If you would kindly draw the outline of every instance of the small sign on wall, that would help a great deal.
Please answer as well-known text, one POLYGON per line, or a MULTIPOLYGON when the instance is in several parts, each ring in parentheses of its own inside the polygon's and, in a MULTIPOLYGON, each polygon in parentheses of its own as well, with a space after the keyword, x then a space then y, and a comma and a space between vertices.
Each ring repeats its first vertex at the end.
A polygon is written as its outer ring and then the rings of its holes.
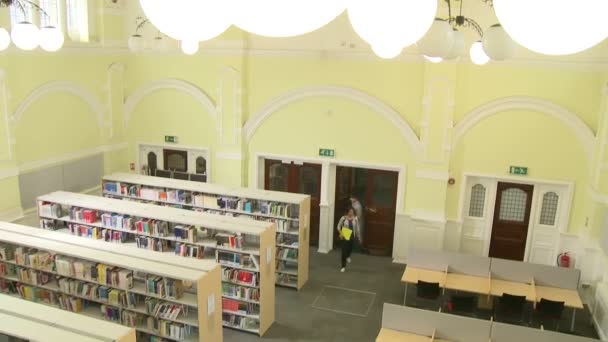
POLYGON ((165 138, 165 142, 168 143, 177 143, 178 141, 178 140, 177 136, 170 136, 166 135, 165 138))
POLYGON ((319 151, 319 156, 326 157, 335 157, 335 150, 333 149, 320 148, 319 151))
POLYGON ((517 166, 510 166, 509 173, 515 175, 527 175, 528 173, 528 169, 527 167, 517 166))

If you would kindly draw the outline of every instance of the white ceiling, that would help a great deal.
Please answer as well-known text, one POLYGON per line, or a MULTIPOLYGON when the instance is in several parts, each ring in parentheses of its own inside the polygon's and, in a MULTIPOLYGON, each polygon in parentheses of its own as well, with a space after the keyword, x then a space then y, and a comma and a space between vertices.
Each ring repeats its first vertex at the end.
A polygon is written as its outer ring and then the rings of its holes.
MULTIPOLYGON (((372 55, 369 45, 359 38, 353 30, 346 14, 344 13, 332 22, 318 30, 305 35, 289 38, 266 38, 241 32, 236 28, 231 28, 223 35, 211 41, 203 43, 201 47, 209 49, 246 46, 250 49, 286 52, 323 52, 328 53, 372 55)), ((538 54, 518 46, 516 53, 512 60, 528 62, 557 62, 595 64, 603 64, 608 63, 608 41, 606 40, 593 48, 577 54, 565 56, 547 56, 538 54)), ((481 0, 464 0, 462 14, 466 17, 474 19, 484 29, 498 22, 492 8, 481 0)), ((130 27, 133 27, 134 17, 142 13, 139 7, 139 1, 130 1, 129 14, 130 27)), ((477 33, 472 29, 465 28, 460 30, 464 32, 467 45, 467 52, 471 43, 479 39, 477 33)), ((404 49, 402 56, 419 56, 418 48, 414 45, 404 49)), ((446 2, 442 0, 440 2, 438 17, 447 18, 448 10, 446 2)), ((452 0, 452 15, 454 16, 460 5, 460 1, 452 0)), ((463 60, 468 60, 468 56, 464 56, 463 60)))

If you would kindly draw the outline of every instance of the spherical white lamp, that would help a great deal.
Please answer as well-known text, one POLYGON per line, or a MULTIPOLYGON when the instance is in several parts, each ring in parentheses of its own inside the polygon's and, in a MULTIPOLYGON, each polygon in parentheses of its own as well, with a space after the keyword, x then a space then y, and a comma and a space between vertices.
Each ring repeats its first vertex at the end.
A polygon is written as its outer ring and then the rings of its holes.
POLYGON ((146 16, 158 30, 170 37, 177 40, 202 41, 212 39, 224 32, 231 25, 231 18, 228 10, 231 1, 221 0, 181 0, 177 2, 174 0, 140 0, 140 4, 146 16))
POLYGON ((37 26, 29 22, 20 22, 13 27, 11 31, 11 38, 15 45, 19 48, 23 50, 32 50, 36 48, 39 44, 39 30, 37 26))
POLYGON ((517 43, 535 52, 548 55, 563 55, 576 53, 592 47, 608 37, 608 21, 604 18, 608 10, 608 0, 579 0, 575 1, 561 0, 494 0, 493 4, 496 15, 507 34, 517 43))
POLYGON ((483 49, 483 47, 481 41, 476 41, 471 45, 470 52, 470 57, 472 62, 477 65, 483 65, 489 62, 491 60, 490 59, 486 54, 483 49))
POLYGON ((193 55, 197 53, 199 48, 199 42, 197 41, 190 41, 186 40, 181 42, 181 48, 182 52, 188 55, 193 55))
POLYGON ((0 51, 5 51, 3 50, 7 49, 11 42, 10 35, 6 29, 2 27, 0 27, 0 51))
POLYGON ((512 57, 515 52, 515 43, 506 33, 500 24, 496 24, 484 31, 482 42, 483 48, 488 57, 489 57, 493 60, 504 60, 512 57))
POLYGON ((349 19, 354 30, 360 37, 372 46, 389 46, 395 48, 399 46, 403 48, 413 44, 421 38, 431 27, 437 11, 437 1, 421 0, 396 1, 392 0, 350 0, 347 7, 349 19))
POLYGON ((54 52, 58 50, 63 46, 64 42, 64 36, 61 30, 56 27, 52 26, 47 26, 40 29, 39 35, 40 41, 40 47, 44 50, 50 52, 54 52))
POLYGON ((131 52, 140 52, 144 50, 144 40, 142 35, 136 33, 136 34, 131 35, 128 40, 128 46, 131 52))
POLYGON ((417 44, 420 52, 426 56, 437 57, 444 57, 448 55, 451 50, 454 40, 453 29, 447 21, 437 18, 434 21, 430 29, 422 39, 417 44))
POLYGON ((424 58, 428 61, 432 63, 439 63, 443 61, 443 58, 441 57, 435 57, 423 55, 424 58))
MULTIPOLYGON (((232 0, 233 7, 239 10, 230 13, 234 16, 234 24, 242 29, 260 36, 273 37, 290 37, 305 34, 316 30, 320 28, 333 20, 345 10, 346 6, 347 0, 313 0, 297 1, 275 0, 260 0, 256 1, 248 0, 232 0)), ((216 0, 219 2, 227 0, 216 0)))
POLYGON ((403 49, 403 47, 399 46, 383 45, 377 44, 371 46, 373 52, 379 57, 385 59, 392 59, 400 55, 403 49))
POLYGON ((464 34, 460 31, 453 29, 453 43, 452 47, 449 52, 443 59, 450 60, 456 59, 465 54, 466 49, 465 44, 464 34))

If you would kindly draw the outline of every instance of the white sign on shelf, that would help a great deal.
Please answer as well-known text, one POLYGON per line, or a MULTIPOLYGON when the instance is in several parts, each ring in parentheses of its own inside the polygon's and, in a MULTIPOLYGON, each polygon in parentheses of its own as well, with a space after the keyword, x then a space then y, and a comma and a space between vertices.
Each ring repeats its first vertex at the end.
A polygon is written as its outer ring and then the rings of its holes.
POLYGON ((272 260, 272 247, 267 247, 266 258, 267 264, 270 265, 272 260))
POLYGON ((208 304, 207 306, 208 316, 211 316, 215 310, 215 296, 214 294, 210 294, 208 298, 208 304))

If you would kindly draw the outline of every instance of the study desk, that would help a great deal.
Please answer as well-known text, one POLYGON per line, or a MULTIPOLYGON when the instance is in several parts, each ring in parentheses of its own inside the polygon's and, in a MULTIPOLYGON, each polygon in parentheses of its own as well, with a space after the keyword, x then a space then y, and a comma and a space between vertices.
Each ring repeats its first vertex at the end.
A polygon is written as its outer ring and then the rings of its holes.
POLYGON ((432 337, 424 336, 385 328, 381 328, 380 332, 375 341, 378 342, 450 342, 449 340, 439 339, 435 339, 432 337))
POLYGON ((518 296, 525 296, 527 301, 536 302, 536 296, 532 284, 522 283, 497 279, 491 279, 491 284, 490 295, 497 297, 501 297, 505 293, 518 296))
POLYGON ((440 288, 464 291, 482 294, 488 294, 489 292, 490 282, 488 277, 480 277, 454 273, 448 273, 444 271, 427 270, 422 268, 407 266, 402 277, 401 281, 405 283, 404 300, 403 304, 405 305, 406 301, 408 283, 412 283, 416 284, 419 280, 431 283, 438 283, 440 288))

